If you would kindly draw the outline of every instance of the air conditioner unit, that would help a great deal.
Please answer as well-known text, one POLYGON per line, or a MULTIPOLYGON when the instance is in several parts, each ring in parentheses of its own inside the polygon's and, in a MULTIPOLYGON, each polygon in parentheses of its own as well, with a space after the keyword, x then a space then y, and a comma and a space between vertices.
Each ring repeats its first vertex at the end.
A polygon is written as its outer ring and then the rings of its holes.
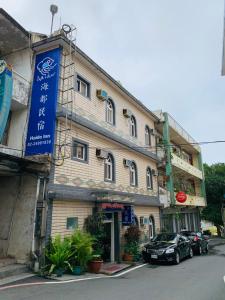
POLYGON ((151 129, 151 135, 156 136, 158 136, 158 133, 156 129, 151 129))
POLYGON ((130 118, 132 116, 132 112, 128 109, 123 109, 123 114, 126 118, 130 118))
POLYGON ((132 163, 132 161, 131 160, 123 159, 123 163, 125 167, 130 167, 132 163))
POLYGON ((158 171, 153 169, 152 170, 152 175, 154 176, 158 176, 158 171))
POLYGON ((96 156, 99 158, 103 159, 107 159, 108 157, 108 152, 102 149, 96 149, 96 156))
POLYGON ((149 225, 149 219, 146 217, 144 217, 143 222, 144 225, 149 225))
POLYGON ((99 99, 103 101, 107 100, 108 96, 107 92, 101 89, 100 89, 98 90, 97 90, 96 94, 99 99))

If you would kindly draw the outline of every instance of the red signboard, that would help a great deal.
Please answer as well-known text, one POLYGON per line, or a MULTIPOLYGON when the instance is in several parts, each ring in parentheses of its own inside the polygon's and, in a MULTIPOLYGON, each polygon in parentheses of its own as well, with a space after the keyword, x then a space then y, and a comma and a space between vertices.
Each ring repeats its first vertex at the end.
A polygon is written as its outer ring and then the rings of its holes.
POLYGON ((124 209, 124 205, 119 203, 102 203, 101 205, 102 209, 111 210, 115 209, 116 210, 120 210, 124 209))
POLYGON ((183 203, 187 200, 187 196, 184 192, 180 191, 176 194, 176 199, 179 203, 183 203))

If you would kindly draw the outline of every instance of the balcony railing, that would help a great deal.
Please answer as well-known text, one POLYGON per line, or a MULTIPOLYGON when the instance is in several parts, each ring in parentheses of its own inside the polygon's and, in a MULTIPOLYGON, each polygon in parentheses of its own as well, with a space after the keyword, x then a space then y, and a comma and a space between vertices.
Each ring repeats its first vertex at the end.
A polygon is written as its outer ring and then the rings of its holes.
POLYGON ((197 146, 197 143, 190 135, 172 116, 168 114, 168 121, 170 126, 181 136, 189 143, 199 152, 201 151, 201 150, 198 144, 197 146))
POLYGON ((204 197, 196 195, 197 196, 191 195, 187 195, 187 199, 184 203, 180 203, 177 201, 176 200, 176 205, 187 206, 193 206, 204 207, 206 206, 206 202, 204 197))
POLYGON ((171 161, 173 166, 174 166, 200 179, 203 179, 203 176, 202 171, 195 167, 190 164, 173 153, 172 155, 172 159, 171 161))
POLYGON ((13 88, 12 99, 17 102, 25 106, 27 106, 28 102, 29 91, 30 85, 29 81, 28 81, 19 74, 17 72, 13 71, 13 88))

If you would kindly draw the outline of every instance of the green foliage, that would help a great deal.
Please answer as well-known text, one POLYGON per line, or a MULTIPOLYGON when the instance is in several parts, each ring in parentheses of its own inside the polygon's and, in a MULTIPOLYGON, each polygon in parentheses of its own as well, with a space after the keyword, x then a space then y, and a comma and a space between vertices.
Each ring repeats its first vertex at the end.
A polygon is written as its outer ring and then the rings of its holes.
POLYGON ((70 265, 69 261, 73 254, 71 247, 71 245, 70 240, 66 239, 61 239, 60 235, 57 235, 54 239, 50 241, 48 248, 46 250, 45 255, 47 259, 48 263, 47 267, 49 275, 50 274, 52 274, 55 270, 60 269, 66 270, 67 268, 71 269, 71 265, 70 265))
POLYGON ((202 218, 203 218, 212 222, 218 227, 222 225, 223 225, 222 216, 222 204, 224 200, 225 188, 225 164, 223 163, 217 163, 219 164, 214 164, 210 166, 204 163, 205 181, 206 189, 207 207, 203 210, 202 214, 202 218))
POLYGON ((141 235, 141 232, 137 225, 130 225, 132 226, 128 227, 124 235, 125 241, 126 239, 126 244, 135 243, 133 242, 138 243, 139 243, 141 235))
POLYGON ((77 230, 76 230, 71 237, 71 243, 74 254, 72 261, 72 264, 78 266, 82 266, 80 267, 86 268, 88 261, 91 260, 93 251, 92 247, 94 240, 94 238, 88 233, 83 231, 77 230))
POLYGON ((85 219, 84 225, 84 229, 88 232, 95 238, 93 244, 93 251, 95 255, 102 255, 103 253, 104 246, 106 237, 106 234, 103 221, 104 219, 104 214, 100 212, 89 216, 85 219))

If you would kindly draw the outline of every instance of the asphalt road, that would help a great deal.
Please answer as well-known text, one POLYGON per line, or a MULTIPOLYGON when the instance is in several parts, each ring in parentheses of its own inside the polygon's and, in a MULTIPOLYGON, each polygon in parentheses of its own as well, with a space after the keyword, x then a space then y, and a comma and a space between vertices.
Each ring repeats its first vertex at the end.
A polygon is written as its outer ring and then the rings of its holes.
POLYGON ((211 247, 209 255, 196 256, 192 259, 188 259, 182 262, 178 266, 164 265, 156 265, 154 266, 148 265, 117 278, 113 278, 99 279, 88 281, 55 285, 38 286, 18 288, 11 289, 0 292, 0 300, 25 300, 27 299, 38 300, 99 300, 103 299, 110 300, 142 300, 140 299, 152 300, 225 300, 225 285, 223 277, 225 276, 225 245, 220 245, 211 247))

